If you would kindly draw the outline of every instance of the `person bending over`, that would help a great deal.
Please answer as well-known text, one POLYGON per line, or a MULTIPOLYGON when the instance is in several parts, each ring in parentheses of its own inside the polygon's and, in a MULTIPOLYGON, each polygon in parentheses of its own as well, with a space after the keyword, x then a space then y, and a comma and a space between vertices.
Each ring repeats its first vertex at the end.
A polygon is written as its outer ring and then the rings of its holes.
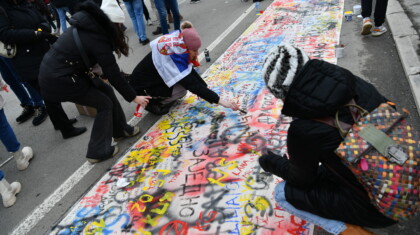
POLYGON ((268 88, 273 95, 283 101, 282 114, 294 118, 288 130, 287 141, 288 158, 269 151, 258 160, 264 170, 285 179, 275 187, 275 199, 280 206, 290 213, 315 224, 334 234, 373 234, 361 227, 379 228, 392 225, 397 222, 380 213, 370 201, 368 194, 350 170, 341 161, 334 151, 343 140, 337 128, 315 120, 329 116, 335 117, 336 111, 340 113, 340 121, 350 124, 355 124, 351 114, 344 106, 353 99, 358 105, 371 112, 381 104, 388 101, 385 97, 381 95, 373 85, 354 75, 349 71, 336 65, 320 60, 309 58, 304 51, 287 44, 274 47, 266 56, 263 67, 262 74, 268 88))
POLYGON ((235 102, 221 99, 215 92, 208 88, 206 83, 197 72, 193 68, 193 63, 197 62, 198 51, 201 46, 201 41, 200 37, 191 23, 187 21, 181 25, 182 31, 175 31, 170 34, 164 35, 152 41, 150 45, 152 50, 135 68, 129 78, 130 84, 135 90, 138 95, 148 95, 153 97, 145 108, 149 112, 159 115, 167 114, 171 106, 180 98, 186 95, 187 90, 209 102, 219 104, 227 108, 238 111, 239 107, 235 102))

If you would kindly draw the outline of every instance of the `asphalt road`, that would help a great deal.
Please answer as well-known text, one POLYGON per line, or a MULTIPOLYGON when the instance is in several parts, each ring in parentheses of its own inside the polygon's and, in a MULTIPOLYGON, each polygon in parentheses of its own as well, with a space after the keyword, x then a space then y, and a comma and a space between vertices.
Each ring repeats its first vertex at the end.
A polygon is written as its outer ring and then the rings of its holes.
MULTIPOLYGON (((33 217, 33 221, 38 221, 28 234, 45 234, 66 212, 117 160, 117 158, 95 165, 86 164, 85 155, 90 134, 86 133, 81 136, 67 140, 63 140, 59 132, 54 130, 49 120, 37 127, 32 126, 30 122, 18 125, 14 120, 21 111, 17 98, 9 92, 5 97, 7 101, 5 109, 6 114, 21 143, 33 147, 36 155, 30 166, 26 171, 18 172, 13 161, 1 167, 9 181, 17 180, 23 184, 23 191, 19 194, 17 204, 8 209, 0 208, 0 225, 2 229, 1 234, 8 234, 17 226, 22 225, 22 221, 35 209, 39 209, 40 214, 33 217), (56 190, 75 172, 83 167, 83 175, 78 182, 70 182, 74 187, 62 198, 49 197, 54 193, 61 195, 56 190)), ((375 84, 384 95, 397 103, 399 107, 407 107, 413 115, 410 120, 420 131, 420 120, 397 52, 391 34, 388 33, 378 38, 359 36, 361 20, 353 17, 353 21, 342 23, 341 41, 345 46, 345 57, 338 59, 338 64, 375 84)), ((194 24, 202 38, 203 46, 201 50, 205 48, 211 48, 210 55, 214 61, 242 34, 257 17, 250 1, 244 2, 237 0, 202 0, 197 4, 189 4, 189 1, 179 0, 181 14, 194 24), (242 19, 222 40, 217 40, 237 19, 242 19), (251 7, 252 11, 243 18, 242 17, 251 7)), ((151 49, 147 46, 142 46, 134 35, 128 15, 125 23, 128 27, 127 34, 130 39, 131 55, 127 58, 120 58, 119 63, 124 72, 131 72, 136 65, 151 49)), ((385 230, 389 234, 419 234, 420 226, 411 221, 385 230)), ((90 132, 94 119, 84 116, 79 116, 74 104, 67 103, 63 106, 70 117, 77 117, 78 121, 77 126, 87 126, 90 132)), ((147 114, 140 125, 143 134, 160 117, 152 114, 147 114)), ((131 118, 136 105, 127 103, 119 96, 127 118, 131 118)), ((124 140, 120 145, 120 156, 137 140, 135 138, 124 140)), ((356 0, 345 1, 345 10, 350 10, 357 2, 356 0)), ((151 33, 157 25, 156 20, 154 26, 147 26, 147 33, 150 39, 156 38, 151 33)), ((2 155, 1 160, 5 160, 9 155, 1 144, 0 151, 2 155)), ((266 0, 261 3, 260 8, 265 9, 272 1, 266 0)), ((202 61, 201 71, 205 71, 211 64, 202 61)), ((27 226, 32 227, 31 221, 26 220, 27 226)), ((410 6, 415 5, 414 0, 404 0, 403 2, 413 1, 410 6)))

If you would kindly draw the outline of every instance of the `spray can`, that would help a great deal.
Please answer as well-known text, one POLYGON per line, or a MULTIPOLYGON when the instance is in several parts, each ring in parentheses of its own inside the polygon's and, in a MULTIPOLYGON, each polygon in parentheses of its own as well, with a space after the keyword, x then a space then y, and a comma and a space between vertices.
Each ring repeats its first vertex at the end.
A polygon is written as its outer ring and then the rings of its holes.
POLYGON ((259 11, 259 6, 260 2, 255 2, 255 5, 256 13, 260 12, 259 11))
POLYGON ((144 110, 144 107, 139 104, 138 104, 134 113, 134 117, 127 123, 132 126, 136 126, 140 121, 142 118, 144 110))
POLYGON ((205 57, 206 61, 206 62, 210 62, 211 60, 208 49, 205 49, 204 52, 205 57))

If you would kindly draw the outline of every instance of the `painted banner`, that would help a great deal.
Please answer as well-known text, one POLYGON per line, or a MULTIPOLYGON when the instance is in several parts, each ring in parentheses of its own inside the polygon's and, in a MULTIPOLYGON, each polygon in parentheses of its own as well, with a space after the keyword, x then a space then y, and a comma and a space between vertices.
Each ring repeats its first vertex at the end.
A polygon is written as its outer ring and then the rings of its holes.
POLYGON ((190 94, 167 115, 163 116, 131 149, 69 212, 52 230, 52 234, 187 234, 278 234, 312 234, 315 226, 286 212, 275 203, 273 192, 275 186, 282 179, 264 172, 258 164, 258 157, 265 148, 280 153, 286 153, 286 137, 290 119, 280 115, 282 104, 266 88, 260 72, 265 54, 271 47, 283 42, 288 42, 303 48, 313 58, 319 58, 335 63, 334 45, 338 43, 342 18, 343 0, 275 0, 266 10, 203 75, 209 86, 223 98, 235 99, 247 113, 235 112, 216 105, 212 105, 190 94))

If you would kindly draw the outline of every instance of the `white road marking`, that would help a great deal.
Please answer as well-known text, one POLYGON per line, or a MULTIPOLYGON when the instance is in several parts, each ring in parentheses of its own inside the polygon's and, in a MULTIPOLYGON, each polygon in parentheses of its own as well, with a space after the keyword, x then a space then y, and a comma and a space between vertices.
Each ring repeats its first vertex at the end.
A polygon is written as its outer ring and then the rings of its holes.
POLYGON ((19 226, 14 229, 11 234, 16 235, 28 234, 33 227, 38 224, 41 219, 65 196, 95 165, 86 162, 76 171, 58 188, 46 199, 45 199, 43 203, 39 205, 21 222, 19 226))
MULTIPOLYGON (((253 11, 254 7, 254 5, 251 5, 237 20, 220 35, 219 36, 216 40, 207 47, 210 53, 222 40, 224 40, 227 35, 235 29, 239 24, 249 13, 253 11)), ((204 52, 203 52, 198 56, 198 60, 201 62, 204 58, 204 52)))

